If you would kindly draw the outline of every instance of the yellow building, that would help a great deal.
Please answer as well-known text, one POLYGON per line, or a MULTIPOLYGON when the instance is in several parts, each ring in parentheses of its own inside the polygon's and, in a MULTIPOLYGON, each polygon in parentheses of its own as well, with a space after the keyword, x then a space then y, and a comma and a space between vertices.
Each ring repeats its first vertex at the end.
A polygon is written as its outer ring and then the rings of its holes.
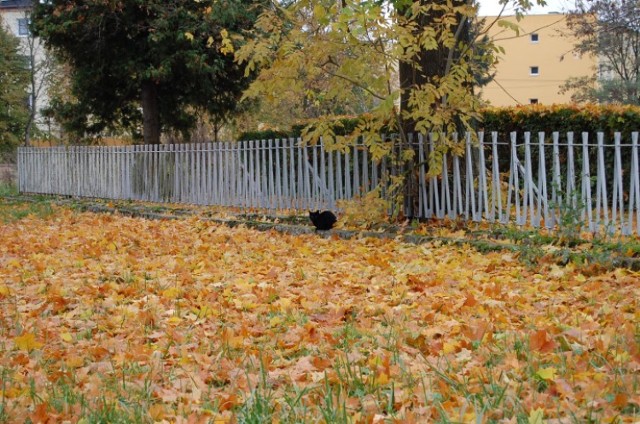
MULTIPOLYGON (((497 65, 495 79, 481 90, 482 99, 494 106, 509 106, 534 103, 549 104, 570 102, 570 93, 559 94, 560 87, 568 78, 594 74, 597 60, 591 56, 580 56, 572 52, 575 39, 567 35, 566 15, 556 13, 543 15, 527 15, 519 23, 513 15, 499 18, 517 25, 520 29, 518 35, 511 29, 494 24, 489 31, 489 36, 500 46, 504 48, 505 53, 501 55, 497 65)), ((494 21, 497 17, 486 17, 486 25, 494 21)))

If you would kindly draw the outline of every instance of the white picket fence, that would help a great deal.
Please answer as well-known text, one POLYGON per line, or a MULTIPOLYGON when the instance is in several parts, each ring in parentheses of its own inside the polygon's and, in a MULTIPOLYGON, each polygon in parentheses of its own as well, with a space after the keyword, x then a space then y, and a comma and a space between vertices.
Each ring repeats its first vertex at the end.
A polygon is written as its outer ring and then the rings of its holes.
MULTIPOLYGON (((364 145, 358 144, 345 151, 327 151, 322 143, 306 146, 293 139, 190 144, 104 147, 75 146, 44 148, 21 147, 18 152, 18 183, 20 192, 74 196, 271 209, 336 209, 336 201, 360 196, 381 185, 385 194, 390 175, 401 173, 390 160, 373 161, 364 145)), ((420 181, 415 199, 406 198, 405 213, 426 218, 444 218, 499 222, 550 228, 576 217, 588 230, 640 234, 640 150, 637 131, 624 141, 619 133, 605 143, 605 134, 554 134, 511 133, 508 140, 500 139, 497 133, 478 133, 476 142, 468 133, 464 139, 465 153, 462 157, 446 154, 442 157, 442 172, 437 176, 429 176, 425 164, 434 146, 433 137, 420 135, 414 138, 420 166, 416 171, 420 181)))

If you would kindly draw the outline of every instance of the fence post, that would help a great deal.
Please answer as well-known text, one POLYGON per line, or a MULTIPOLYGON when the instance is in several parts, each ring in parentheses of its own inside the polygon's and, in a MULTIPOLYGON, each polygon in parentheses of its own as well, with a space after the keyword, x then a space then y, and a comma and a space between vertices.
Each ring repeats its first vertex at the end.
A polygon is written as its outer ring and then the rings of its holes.
POLYGON ((561 185, 560 157, 559 148, 559 133, 554 131, 552 135, 553 139, 553 162, 552 195, 552 213, 550 226, 555 226, 559 219, 559 211, 558 209, 562 203, 561 190, 562 190, 561 185))
MULTIPOLYGON (((437 215, 440 208, 440 204, 438 196, 438 190, 437 177, 434 175, 429 178, 429 190, 427 198, 425 199, 428 211, 429 217, 437 215)), ((430 133, 429 140, 429 145, 428 154, 425 159, 429 164, 433 156, 434 156, 436 140, 432 137, 432 133, 430 133)), ((443 133, 440 137, 446 137, 443 133)))
POLYGON ((585 210, 581 215, 584 221, 585 211, 589 230, 590 231, 594 231, 593 215, 592 210, 591 187, 590 168, 589 161, 588 142, 589 134, 583 131, 582 136, 583 165, 582 182, 582 201, 585 206, 585 210))
POLYGON ((550 223, 548 203, 548 199, 547 182, 546 171, 545 140, 545 132, 538 132, 538 141, 539 149, 538 153, 539 157, 538 178, 538 192, 537 213, 536 217, 537 221, 536 226, 540 226, 542 217, 544 215, 545 227, 550 228, 550 223))
POLYGON ((501 196, 502 192, 500 184, 500 176, 498 152, 497 145, 498 133, 494 130, 491 134, 492 144, 492 193, 491 210, 490 221, 494 222, 496 215, 496 208, 497 210, 497 218, 499 222, 502 222, 502 198, 501 196))
MULTIPOLYGON (((426 218, 430 218, 427 205, 426 181, 425 172, 425 160, 424 137, 420 132, 417 136, 418 138, 418 161, 420 164, 419 173, 418 196, 418 208, 417 215, 426 218)), ((432 138, 432 134, 430 133, 428 138, 432 138)))
POLYGON ((640 235, 640 156, 638 140, 638 132, 632 132, 632 149, 631 164, 630 187, 629 218, 629 228, 630 232, 633 232, 633 222, 634 208, 635 206, 636 218, 636 235, 640 235))
POLYGON ((470 132, 465 134, 466 170, 466 178, 465 185, 466 189, 465 208, 465 219, 469 220, 469 214, 473 220, 475 217, 475 196, 473 184, 472 156, 471 147, 470 132))
POLYGON ((623 235, 627 235, 624 223, 623 189, 622 169, 621 152, 621 133, 617 131, 614 135, 614 177, 612 199, 612 221, 614 228, 618 225, 618 211, 620 215, 620 230, 623 235))
POLYGON ((602 207, 602 211, 604 218, 604 222, 605 232, 609 227, 608 202, 606 182, 606 173, 604 159, 604 149, 603 145, 604 141, 604 134, 600 131, 597 135, 597 141, 598 145, 597 152, 597 173, 596 208, 596 231, 599 231, 599 226, 601 218, 600 210, 602 207))
POLYGON ((478 148, 479 152, 478 165, 479 169, 478 174, 479 181, 478 182, 479 189, 478 196, 478 208, 476 220, 480 221, 482 218, 483 210, 485 213, 485 217, 488 213, 488 207, 489 209, 488 201, 487 178, 486 173, 487 173, 484 149, 484 132, 478 132, 478 148))

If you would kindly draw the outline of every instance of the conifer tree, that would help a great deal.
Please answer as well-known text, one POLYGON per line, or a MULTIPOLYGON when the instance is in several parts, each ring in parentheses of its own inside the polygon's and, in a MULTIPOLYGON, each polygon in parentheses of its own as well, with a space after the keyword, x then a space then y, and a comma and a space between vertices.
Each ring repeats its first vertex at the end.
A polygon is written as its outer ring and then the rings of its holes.
POLYGON ((211 0, 80 0, 71 2, 66 0, 46 0, 36 4, 32 18, 32 26, 36 34, 44 39, 49 47, 72 66, 72 89, 76 99, 74 114, 85 118, 85 131, 95 132, 118 127, 135 132, 142 122, 144 143, 159 144, 161 131, 171 129, 186 132, 194 126, 198 111, 205 111, 216 117, 224 117, 236 107, 237 100, 251 78, 233 59, 234 44, 246 30, 251 27, 260 8, 260 0, 229 0, 222 2, 211 0))

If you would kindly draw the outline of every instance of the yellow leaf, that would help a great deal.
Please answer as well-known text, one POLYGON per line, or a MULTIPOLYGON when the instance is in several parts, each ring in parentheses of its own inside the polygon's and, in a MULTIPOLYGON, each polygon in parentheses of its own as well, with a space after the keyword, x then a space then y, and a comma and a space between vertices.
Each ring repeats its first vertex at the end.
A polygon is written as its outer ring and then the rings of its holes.
POLYGON ((614 358, 614 361, 620 363, 624 363, 628 362, 630 358, 631 358, 629 353, 624 351, 616 353, 616 354, 614 358))
POLYGON ((228 338, 228 345, 232 348, 239 348, 243 347, 244 343, 244 337, 240 336, 233 336, 228 338))
POLYGON ((459 343, 453 343, 445 342, 443 345, 443 352, 446 354, 452 353, 456 351, 456 350, 459 345, 459 343))
POLYGON ((73 355, 65 359, 65 364, 68 368, 72 368, 73 369, 82 367, 84 364, 84 358, 80 356, 73 355))
POLYGON ((162 297, 166 298, 167 299, 174 299, 178 298, 181 294, 181 289, 174 287, 172 287, 162 291, 162 297))
POLYGON ((172 325, 176 325, 182 322, 182 318, 181 318, 178 316, 173 316, 168 319, 167 320, 168 323, 172 325))
POLYGON ((537 408, 539 409, 532 410, 528 418, 528 423, 531 424, 543 424, 547 422, 543 419, 544 415, 544 410, 541 408, 537 408))
POLYGON ((187 40, 192 41, 193 41, 194 37, 194 35, 193 34, 189 32, 185 32, 184 35, 187 40))
POLYGON ((28 351, 28 352, 39 348, 43 346, 43 343, 36 341, 34 333, 26 333, 21 336, 14 338, 14 342, 17 347, 22 350, 28 351))
POLYGON ((159 421, 163 420, 165 414, 165 410, 163 405, 161 404, 153 404, 149 409, 149 414, 154 421, 159 421))
POLYGON ((547 380, 551 380, 555 379, 556 373, 556 369, 552 367, 547 367, 549 368, 544 368, 537 371, 536 375, 542 379, 547 380))
POLYGON ((389 376, 385 373, 383 372, 376 376, 374 382, 377 385, 385 385, 389 383, 389 376))
POLYGON ((20 262, 16 259, 12 259, 7 262, 6 266, 12 268, 16 268, 16 269, 21 267, 20 262))
POLYGON ((8 286, 1 284, 0 287, 0 296, 8 296, 10 292, 8 286))
POLYGON ((228 33, 226 29, 222 29, 220 33, 222 39, 221 42, 220 52, 226 55, 228 53, 233 53, 234 51, 235 50, 228 33))
POLYGON ((280 325, 283 321, 283 319, 282 318, 278 316, 275 316, 271 318, 269 322, 270 327, 274 327, 280 325))
POLYGON ((60 337, 63 341, 68 342, 72 342, 73 338, 71 334, 67 332, 63 332, 65 333, 60 333, 60 337))

